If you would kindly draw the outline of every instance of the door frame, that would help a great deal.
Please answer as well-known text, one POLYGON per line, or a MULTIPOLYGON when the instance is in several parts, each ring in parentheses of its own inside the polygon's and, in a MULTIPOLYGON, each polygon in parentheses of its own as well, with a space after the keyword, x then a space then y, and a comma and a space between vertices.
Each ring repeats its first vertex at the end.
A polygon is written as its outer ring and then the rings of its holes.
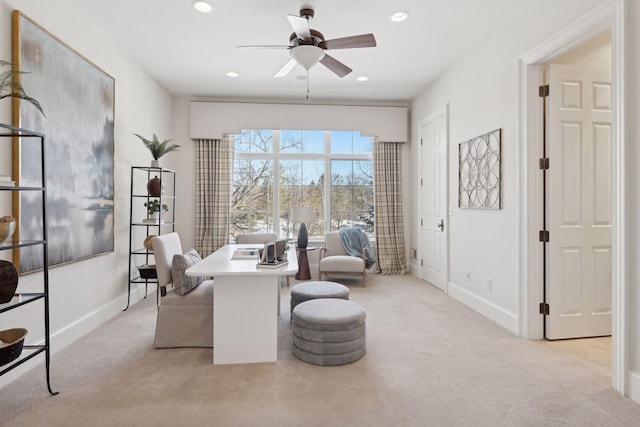
MULTIPOLYGON (((418 136, 418 144, 422 138, 422 127, 434 121, 444 115, 445 129, 444 170, 445 179, 443 185, 444 186, 443 193, 445 195, 444 242, 444 248, 443 252, 445 257, 444 275, 445 285, 444 292, 448 294, 449 274, 449 227, 450 223, 449 218, 449 104, 447 103, 433 111, 426 116, 417 123, 416 135, 418 136)), ((422 186, 423 185, 419 185, 420 193, 419 200, 420 200, 418 216, 417 220, 420 221, 422 214, 422 209, 424 204, 422 186)), ((420 237, 418 246, 421 257, 425 252, 425 244, 420 237)), ((419 278, 424 280, 424 267, 418 264, 419 278)), ((423 149, 421 144, 419 151, 419 158, 417 161, 419 166, 423 156, 423 149)), ((421 236, 422 234, 422 225, 418 224, 421 236)), ((422 179, 422 174, 419 178, 422 179)))
POLYGON ((542 202, 543 194, 541 174, 538 168, 538 158, 542 157, 542 98, 538 97, 538 87, 543 81, 543 65, 554 57, 575 47, 606 30, 610 30, 612 35, 612 153, 611 157, 612 191, 612 348, 612 387, 620 393, 625 394, 627 364, 626 313, 625 300, 627 293, 626 283, 625 234, 626 230, 625 213, 626 206, 625 197, 626 179, 624 156, 626 149, 624 121, 625 114, 624 37, 626 0, 612 0, 597 7, 525 53, 518 60, 519 76, 518 157, 520 161, 518 168, 520 194, 518 202, 519 220, 520 320, 520 335, 528 339, 543 339, 542 319, 538 309, 543 293, 542 247, 538 239, 538 231, 542 229, 542 202))

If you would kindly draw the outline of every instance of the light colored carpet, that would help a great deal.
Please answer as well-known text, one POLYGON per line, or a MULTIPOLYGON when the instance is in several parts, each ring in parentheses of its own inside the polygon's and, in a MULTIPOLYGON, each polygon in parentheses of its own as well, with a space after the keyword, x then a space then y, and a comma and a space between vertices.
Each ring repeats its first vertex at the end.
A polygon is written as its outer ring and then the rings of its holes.
POLYGON ((152 349, 155 323, 155 298, 151 296, 54 356, 52 362, 52 384, 59 396, 48 395, 43 370, 37 368, 0 390, 0 424, 14 426, 107 426, 116 425, 157 426, 191 425, 246 426, 638 426, 640 406, 611 390, 609 376, 591 362, 540 342, 524 341, 412 276, 395 277, 371 276, 365 289, 358 280, 344 281, 351 290, 351 299, 363 305, 367 311, 367 356, 352 364, 338 367, 320 367, 301 362, 292 355, 288 288, 283 288, 282 313, 279 323, 279 361, 275 363, 213 366, 211 349, 152 349))

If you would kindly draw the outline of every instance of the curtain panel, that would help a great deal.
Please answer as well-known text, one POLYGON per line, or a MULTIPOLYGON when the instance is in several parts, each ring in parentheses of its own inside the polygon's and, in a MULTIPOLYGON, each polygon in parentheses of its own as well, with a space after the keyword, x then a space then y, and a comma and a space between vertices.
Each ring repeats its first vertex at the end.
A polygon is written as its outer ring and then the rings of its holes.
POLYGON ((229 239, 230 207, 231 184, 232 180, 233 150, 232 138, 228 135, 224 135, 222 139, 202 139, 196 140, 196 149, 195 234, 195 249, 204 257, 228 243, 229 239))
POLYGON ((406 273, 407 269, 406 253, 405 249, 402 204, 401 145, 397 143, 383 142, 374 142, 373 149, 374 192, 375 208, 375 220, 377 255, 379 265, 382 275, 402 275, 406 273))

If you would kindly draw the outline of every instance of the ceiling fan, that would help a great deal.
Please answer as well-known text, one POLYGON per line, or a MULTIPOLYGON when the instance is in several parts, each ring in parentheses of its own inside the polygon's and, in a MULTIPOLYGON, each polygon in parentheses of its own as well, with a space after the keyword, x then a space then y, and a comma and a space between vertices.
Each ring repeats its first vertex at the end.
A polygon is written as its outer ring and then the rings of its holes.
POLYGON ((286 15, 294 31, 290 36, 289 45, 264 45, 236 46, 241 48, 288 49, 291 57, 272 77, 277 78, 285 77, 297 64, 308 70, 319 62, 341 78, 351 73, 352 69, 329 55, 324 51, 341 49, 371 47, 376 47, 376 41, 373 34, 365 34, 329 40, 325 40, 323 35, 318 31, 310 28, 309 21, 314 17, 314 11, 309 8, 300 9, 300 16, 286 15))

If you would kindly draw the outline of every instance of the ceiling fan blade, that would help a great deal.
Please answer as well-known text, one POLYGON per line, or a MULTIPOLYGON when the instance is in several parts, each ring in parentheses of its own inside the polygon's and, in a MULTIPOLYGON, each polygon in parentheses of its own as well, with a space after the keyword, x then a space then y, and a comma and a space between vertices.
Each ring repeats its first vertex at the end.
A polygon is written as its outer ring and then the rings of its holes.
POLYGON ((347 75, 352 72, 352 69, 330 56, 325 53, 323 57, 319 62, 321 63, 331 71, 341 78, 347 75))
POLYGON ((363 34, 361 35, 353 36, 329 40, 320 43, 319 47, 328 50, 354 48, 374 47, 377 45, 375 38, 373 34, 363 34))
POLYGON ((291 47, 287 45, 240 45, 235 47, 241 49, 248 48, 269 49, 288 49, 291 47))
POLYGON ((286 76, 297 64, 297 63, 294 58, 290 58, 288 62, 287 62, 274 74, 273 78, 281 78, 286 76))
POLYGON ((311 34, 308 20, 304 17, 292 15, 287 15, 290 24, 296 34, 298 38, 306 42, 311 42, 311 34))

